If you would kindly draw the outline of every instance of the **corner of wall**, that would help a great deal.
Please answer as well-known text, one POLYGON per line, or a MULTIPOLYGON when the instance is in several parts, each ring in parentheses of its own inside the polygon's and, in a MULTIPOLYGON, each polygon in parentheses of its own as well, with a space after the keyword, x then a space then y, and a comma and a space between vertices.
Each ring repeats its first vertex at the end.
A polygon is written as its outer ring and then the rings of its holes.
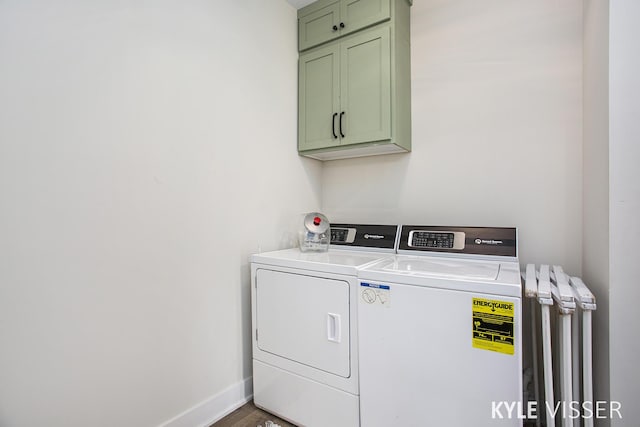
POLYGON ((169 420, 159 425, 158 427, 208 427, 233 411, 250 401, 253 396, 252 381, 252 377, 248 377, 242 381, 235 384, 189 409, 169 420))
POLYGON ((600 400, 609 400, 610 391, 609 370, 609 295, 610 288, 609 261, 609 118, 609 46, 609 1, 587 0, 583 3, 583 207, 582 278, 596 296, 599 307, 594 314, 594 377, 595 399, 600 400))

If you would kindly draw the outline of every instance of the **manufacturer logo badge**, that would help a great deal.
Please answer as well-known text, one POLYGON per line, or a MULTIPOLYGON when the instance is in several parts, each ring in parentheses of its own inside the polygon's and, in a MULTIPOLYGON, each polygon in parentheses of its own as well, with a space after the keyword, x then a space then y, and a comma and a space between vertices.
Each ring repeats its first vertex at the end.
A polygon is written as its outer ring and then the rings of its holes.
POLYGON ((362 236, 366 239, 384 239, 384 236, 382 235, 364 234, 366 235, 362 236))
POLYGON ((481 244, 490 245, 502 245, 504 242, 501 240, 492 240, 494 239, 489 240, 475 239, 475 241, 474 242, 479 245, 481 244))

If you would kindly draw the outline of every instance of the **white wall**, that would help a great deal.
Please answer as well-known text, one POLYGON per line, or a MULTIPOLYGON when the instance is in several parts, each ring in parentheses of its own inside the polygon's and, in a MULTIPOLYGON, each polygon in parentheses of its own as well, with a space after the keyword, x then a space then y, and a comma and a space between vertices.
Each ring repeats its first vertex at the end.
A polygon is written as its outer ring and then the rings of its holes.
POLYGON ((414 2, 411 20, 413 150, 412 154, 328 162, 323 169, 323 209, 334 222, 362 220, 430 224, 515 226, 519 228, 521 262, 561 263, 569 273, 579 274, 581 269, 582 151, 582 4, 581 0, 515 2, 507 0, 463 1, 430 0, 414 2))
POLYGON ((249 253, 286 246, 299 214, 320 207, 320 163, 299 158, 296 153, 296 12, 285 1, 143 1, 111 2, 11 0, 0 3, 0 426, 152 426, 164 422, 250 376, 249 253))
MULTIPOLYGON (((609 243, 609 165, 608 120, 609 116, 608 87, 609 58, 608 53, 609 29, 609 2, 601 0, 586 0, 584 4, 583 53, 583 93, 584 97, 583 110, 584 114, 583 127, 583 214, 582 277, 596 297, 597 309, 593 315, 594 365, 594 389, 596 400, 609 401, 609 243)), ((609 421, 600 419, 601 423, 609 421)))
POLYGON ((610 57, 609 80, 609 185, 610 201, 609 205, 610 235, 610 351, 611 399, 621 401, 623 420, 613 420, 612 425, 621 426, 636 424, 640 418, 640 407, 636 404, 640 393, 640 371, 637 364, 640 345, 638 338, 638 302, 640 298, 638 248, 640 237, 640 171, 637 166, 640 155, 640 83, 637 78, 640 73, 640 54, 637 43, 640 38, 640 3, 632 0, 610 1, 610 28, 609 51, 610 57))

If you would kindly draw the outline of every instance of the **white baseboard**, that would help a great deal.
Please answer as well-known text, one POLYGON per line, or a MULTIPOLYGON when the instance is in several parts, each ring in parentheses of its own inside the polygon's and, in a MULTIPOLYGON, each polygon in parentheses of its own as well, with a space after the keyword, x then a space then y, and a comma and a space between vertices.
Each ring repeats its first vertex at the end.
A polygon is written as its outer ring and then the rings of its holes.
POLYGON ((253 396, 252 383, 252 376, 231 386, 219 393, 211 397, 158 426, 159 427, 209 427, 214 423, 251 400, 253 396))

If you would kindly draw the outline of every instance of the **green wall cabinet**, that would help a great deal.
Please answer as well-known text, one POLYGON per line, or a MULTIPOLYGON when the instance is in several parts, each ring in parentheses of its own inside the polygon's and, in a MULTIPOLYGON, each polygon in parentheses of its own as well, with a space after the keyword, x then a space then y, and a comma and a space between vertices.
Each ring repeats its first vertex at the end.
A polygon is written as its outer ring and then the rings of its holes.
POLYGON ((320 44, 337 38, 390 18, 390 0, 331 0, 316 2, 300 10, 298 15, 299 31, 299 50, 302 51, 320 44))
POLYGON ((322 49, 301 55, 299 60, 300 134, 305 137, 300 140, 299 149, 303 151, 317 149, 329 146, 361 143, 373 140, 385 140, 390 138, 391 117, 390 112, 390 52, 389 28, 384 27, 359 33, 337 44, 332 44, 322 49))
MULTIPOLYGON (((410 86, 409 3, 405 0, 383 0, 379 1, 359 0, 363 3, 386 4, 390 19, 301 52, 299 59, 299 95, 298 150, 301 155, 324 160, 411 151, 410 86)), ((337 2, 320 1, 325 6, 315 10, 322 11, 338 3, 355 4, 357 0, 337 2)))

